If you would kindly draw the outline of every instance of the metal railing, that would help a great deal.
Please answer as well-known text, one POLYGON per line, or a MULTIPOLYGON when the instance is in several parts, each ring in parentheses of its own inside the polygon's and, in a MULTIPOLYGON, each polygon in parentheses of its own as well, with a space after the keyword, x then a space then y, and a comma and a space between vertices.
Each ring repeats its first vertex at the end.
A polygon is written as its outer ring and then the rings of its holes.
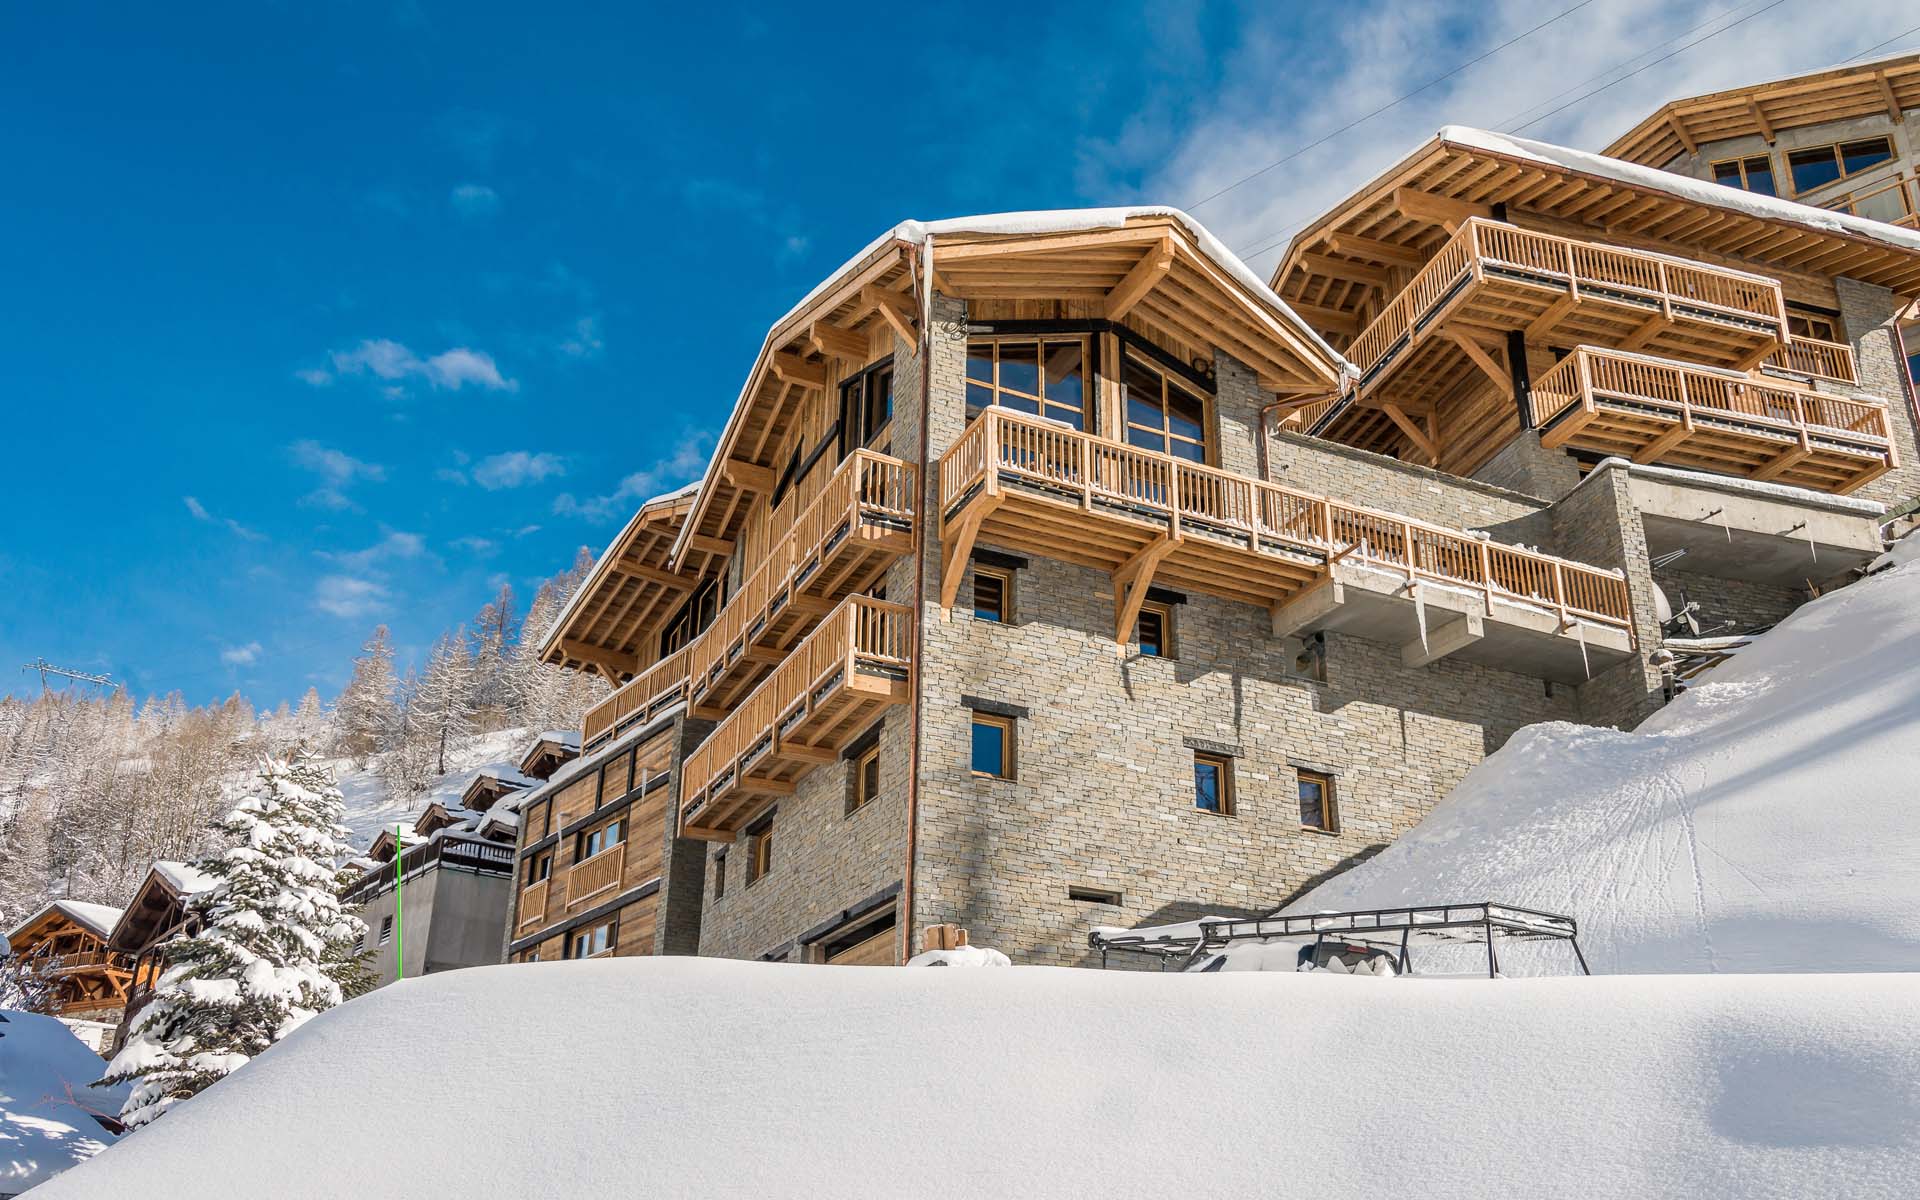
POLYGON ((431 865, 458 867, 489 874, 512 875, 514 868, 515 849, 512 845, 453 837, 441 837, 409 848, 395 860, 383 864, 366 873, 342 890, 342 900, 356 903, 394 884, 396 864, 408 875, 431 865))
POLYGON ((1254 554, 1307 552, 1472 589, 1546 607, 1598 623, 1626 628, 1631 618, 1624 576, 1386 512, 1363 508, 1104 439, 995 406, 982 413, 940 461, 942 514, 981 491, 996 491, 1013 482, 1076 504, 1091 515, 1105 507, 1164 519, 1171 534, 1230 535, 1254 554))

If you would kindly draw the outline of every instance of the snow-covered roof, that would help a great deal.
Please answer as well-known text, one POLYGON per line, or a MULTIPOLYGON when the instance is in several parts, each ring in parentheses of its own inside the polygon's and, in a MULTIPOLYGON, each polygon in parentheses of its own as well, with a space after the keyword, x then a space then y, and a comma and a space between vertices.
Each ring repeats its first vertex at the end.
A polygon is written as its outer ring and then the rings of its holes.
POLYGON ((1824 233, 1861 237, 1904 250, 1920 252, 1920 232, 1865 218, 1733 188, 1594 153, 1460 125, 1448 125, 1439 130, 1438 139, 1507 157, 1528 160, 1614 180, 1634 187, 1665 193, 1678 199, 1769 220, 1786 222, 1824 233))
POLYGON ((470 791, 473 782, 483 779, 497 783, 510 788, 523 788, 534 786, 538 781, 513 770, 496 767, 481 770, 475 773, 474 780, 467 786, 470 791))
POLYGON ((58 912, 102 937, 108 936, 124 910, 109 905, 61 899, 52 901, 18 923, 8 933, 10 939, 51 912, 58 912))
POLYGON ((577 750, 581 747, 581 734, 578 728, 547 730, 539 734, 535 742, 550 742, 577 750))
POLYGON ((209 889, 219 882, 216 878, 198 870, 189 864, 172 861, 158 861, 153 864, 153 870, 165 880, 168 886, 181 896, 190 896, 209 889))
POLYGON ((1786 501, 1803 506, 1875 517, 1884 515, 1886 507, 1883 503, 1859 498, 1835 495, 1790 485, 1746 479, 1688 469, 1635 463, 1628 459, 1615 456, 1601 460, 1575 487, 1576 492, 1603 474, 1606 469, 1627 470, 1631 475, 1665 480, 1726 492, 1759 496, 1786 501))

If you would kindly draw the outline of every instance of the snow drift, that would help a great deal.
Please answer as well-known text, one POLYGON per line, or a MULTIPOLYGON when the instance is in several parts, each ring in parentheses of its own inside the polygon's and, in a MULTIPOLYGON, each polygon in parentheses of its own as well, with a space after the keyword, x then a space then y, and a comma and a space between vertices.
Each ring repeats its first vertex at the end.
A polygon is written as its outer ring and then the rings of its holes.
POLYGON ((1920 560, 1920 539, 1909 539, 1888 561, 1900 564, 1805 606, 1630 734, 1560 723, 1528 727, 1473 771, 1417 828, 1371 860, 1322 885, 1288 910, 1294 912, 1372 908, 1441 900, 1494 900, 1574 915, 1595 972, 1920 971, 1920 560))
POLYGON ((404 1198, 615 1195, 814 1196, 1200 1195, 1705 1197, 1908 1196, 1920 1159, 1920 976, 1386 981, 1317 974, 1166 975, 1033 967, 992 970, 837 968, 666 957, 476 968, 405 981, 325 1013, 209 1091, 34 1194, 34 1200, 133 1195, 159 1200, 228 1196, 404 1198), (450 1113, 471 1135, 440 1136, 450 1113))
POLYGON ((0 1197, 19 1193, 93 1156, 117 1140, 93 1116, 116 1117, 127 1093, 124 1087, 94 1088, 89 1085, 103 1073, 106 1064, 55 1018, 10 1010, 0 1013, 0 1197))

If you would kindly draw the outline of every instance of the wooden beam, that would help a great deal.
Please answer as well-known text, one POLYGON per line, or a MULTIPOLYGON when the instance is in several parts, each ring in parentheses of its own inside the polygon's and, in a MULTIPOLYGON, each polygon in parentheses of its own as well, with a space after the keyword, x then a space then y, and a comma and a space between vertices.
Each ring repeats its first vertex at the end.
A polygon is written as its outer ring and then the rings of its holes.
POLYGON ((1134 629, 1158 564, 1180 544, 1178 538, 1163 534, 1135 553, 1112 574, 1115 604, 1115 642, 1123 645, 1130 640, 1129 634, 1134 629))
POLYGON ((1462 201, 1411 188, 1396 188, 1392 194, 1393 207, 1402 215, 1408 218, 1441 224, 1451 233, 1455 233, 1467 219, 1472 217, 1493 218, 1490 206, 1462 201))
POLYGON ((1578 303, 1578 295, 1571 291, 1551 303, 1547 309, 1528 325, 1525 331, 1525 340, 1532 341, 1544 338, 1578 303))
POLYGON ((1632 462, 1641 465, 1651 464, 1687 439, 1693 433, 1693 424, 1690 412, 1684 412, 1681 420, 1670 429, 1633 453, 1632 462))
POLYGON ((825 358, 836 358, 852 364, 864 363, 869 356, 870 342, 867 337, 853 330, 845 329, 823 321, 815 321, 808 326, 807 337, 811 345, 825 358))
POLYGON ((1381 404, 1381 409, 1393 422, 1429 459, 1431 464, 1437 466, 1439 459, 1437 448, 1434 443, 1420 427, 1413 422, 1397 404, 1389 402, 1381 404))
POLYGON ((1310 252, 1303 252, 1296 257, 1295 265, 1313 273, 1361 281, 1377 288, 1386 289, 1391 286, 1391 274, 1389 268, 1381 268, 1310 252))
POLYGON ((640 665, 637 656, 620 652, 564 636, 559 641, 560 648, 568 656, 591 665, 629 678, 639 673, 640 665))
POLYGON ((1617 349, 1630 352, 1639 350, 1671 324, 1664 312, 1653 315, 1620 343, 1617 349))
POLYGON ((1149 247, 1131 270, 1107 293, 1106 314, 1108 320, 1120 320, 1167 276, 1175 256, 1175 244, 1171 236, 1165 236, 1157 243, 1149 247))
POLYGON ((1502 368, 1480 344, 1459 330, 1450 330, 1447 335, 1494 384, 1508 400, 1514 399, 1514 389, 1511 372, 1502 368))
POLYGON ((1811 448, 1804 444, 1796 444, 1757 468, 1751 473, 1750 478, 1755 481, 1769 481, 1809 458, 1812 454, 1811 448))
POLYGON ((668 588, 683 590, 691 590, 698 581, 655 567, 625 559, 614 562, 613 569, 628 576, 668 588))
POLYGON ((1747 102, 1747 106, 1766 142, 1771 146, 1776 142, 1777 138, 1775 131, 1765 115, 1757 99, 1750 97, 1747 102))
POLYGON ((1359 333, 1359 322, 1354 314, 1299 301, 1288 301, 1288 306, 1299 316, 1325 328, 1352 335, 1359 333))
POLYGON ((918 344, 915 326, 916 315, 907 297, 876 285, 869 285, 861 291, 861 302, 863 306, 871 306, 901 340, 910 345, 918 344))
POLYGON ((1874 76, 1886 105, 1886 109, 1891 120, 1898 124, 1902 119, 1902 110, 1891 85, 1884 71, 1875 71, 1874 76))
POLYGON ((942 530, 942 562, 940 604, 943 609, 951 609, 956 602, 958 589, 982 523, 1004 500, 1004 495, 995 493, 979 497, 954 523, 951 530, 942 530))
POLYGON ((776 477, 772 468, 733 458, 725 458, 721 464, 721 472, 734 486, 763 495, 770 494, 775 485, 776 477))
POLYGON ((734 548, 734 542, 704 534, 694 533, 688 536, 688 548, 719 555, 731 554, 734 548))
POLYGON ((1424 265, 1427 258, 1413 248, 1353 234, 1338 233, 1329 236, 1328 245, 1337 253, 1374 259, 1384 262, 1418 268, 1424 265))
POLYGON ((808 388, 823 389, 827 381, 826 365, 809 363, 797 354, 783 351, 772 355, 769 366, 774 376, 784 382, 808 388))
POLYGON ((1687 129, 1684 118, 1676 111, 1669 113, 1668 120, 1669 125, 1689 154, 1695 156, 1699 155, 1699 147, 1687 129))

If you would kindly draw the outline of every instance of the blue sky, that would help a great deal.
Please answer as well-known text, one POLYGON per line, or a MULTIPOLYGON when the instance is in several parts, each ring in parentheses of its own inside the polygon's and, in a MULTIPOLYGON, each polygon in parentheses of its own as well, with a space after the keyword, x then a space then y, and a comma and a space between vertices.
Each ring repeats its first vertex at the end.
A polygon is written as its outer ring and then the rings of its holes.
MULTIPOLYGON (((0 229, 0 402, 11 434, 0 509, 0 691, 38 688, 16 665, 38 655, 199 702, 241 689, 264 708, 316 684, 330 698, 371 626, 389 622, 406 654, 472 613, 504 579, 525 599, 582 544, 598 548, 642 496, 683 482, 702 462, 768 323, 845 257, 901 217, 1154 200, 1189 203, 1568 6, 1392 2, 1337 19, 1329 6, 977 5, 903 22, 904 9, 447 5, 10 6, 0 18, 0 229)), ((1548 52, 1576 45, 1595 73, 1707 18, 1761 7, 1594 0, 1533 39, 1199 211, 1237 248, 1257 246, 1402 154, 1445 119, 1492 124, 1577 82, 1548 52)), ((1900 4, 1840 3, 1858 22, 1791 35, 1789 3, 1527 132, 1597 146, 1665 95, 1834 62, 1904 28, 1900 4)))

